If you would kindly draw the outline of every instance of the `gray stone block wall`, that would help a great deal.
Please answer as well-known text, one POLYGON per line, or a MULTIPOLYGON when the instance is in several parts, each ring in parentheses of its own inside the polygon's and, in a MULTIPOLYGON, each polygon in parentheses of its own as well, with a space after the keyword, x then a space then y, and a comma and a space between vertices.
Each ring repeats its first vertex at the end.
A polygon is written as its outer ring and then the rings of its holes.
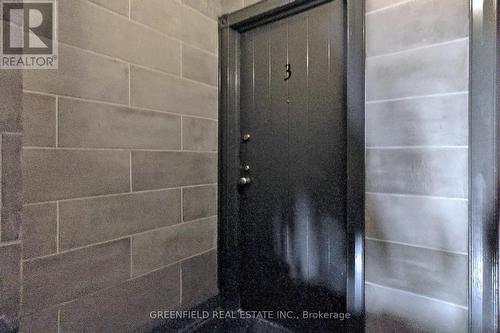
POLYGON ((366 133, 367 143, 366 244, 366 290, 367 332, 467 332, 467 313, 468 269, 467 256, 468 222, 467 215, 468 139, 468 0, 367 0, 366 27, 366 133))
MULTIPOLYGON (((24 251, 20 252, 20 241, 0 247, 1 272, 13 282, 0 285, 2 295, 12 307, 1 311, 19 319, 22 332, 98 332, 146 330, 162 322, 149 319, 149 311, 170 310, 191 307, 217 294, 216 255, 217 112, 218 42, 217 18, 221 10, 220 1, 207 0, 147 0, 59 0, 59 70, 23 71, 23 90, 16 90, 19 99, 23 93, 23 115, 24 128, 22 173, 24 182, 24 219, 21 238, 24 251), (23 275, 19 283, 19 265, 21 256, 23 275), (3 261, 11 266, 4 274, 3 261)), ((10 242, 17 235, 14 198, 5 197, 8 210, 2 210, 2 234, 10 242)), ((2 146, 10 157, 21 140, 9 134, 2 137, 2 146)), ((7 120, 5 132, 15 132, 14 122, 22 116, 1 112, 7 120)), ((4 185, 10 187, 18 185, 14 180, 4 185)))
POLYGON ((17 70, 0 70, 0 166, 0 331, 7 331, 17 328, 20 308, 21 286, 21 265, 22 247, 21 240, 22 206, 21 148, 22 142, 22 73, 17 70))

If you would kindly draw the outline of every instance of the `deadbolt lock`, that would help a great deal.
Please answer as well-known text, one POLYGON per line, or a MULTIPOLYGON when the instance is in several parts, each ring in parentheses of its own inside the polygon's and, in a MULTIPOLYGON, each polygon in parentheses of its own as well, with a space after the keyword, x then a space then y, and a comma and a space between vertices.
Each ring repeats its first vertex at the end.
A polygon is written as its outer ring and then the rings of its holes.
POLYGON ((244 165, 242 168, 243 170, 248 172, 248 170, 249 172, 251 168, 250 165, 246 164, 248 165, 244 165))
POLYGON ((242 185, 247 185, 251 183, 251 181, 250 177, 241 177, 239 181, 239 184, 242 185))
POLYGON ((242 137, 242 140, 245 142, 250 140, 251 136, 251 135, 247 133, 246 135, 245 133, 242 137))

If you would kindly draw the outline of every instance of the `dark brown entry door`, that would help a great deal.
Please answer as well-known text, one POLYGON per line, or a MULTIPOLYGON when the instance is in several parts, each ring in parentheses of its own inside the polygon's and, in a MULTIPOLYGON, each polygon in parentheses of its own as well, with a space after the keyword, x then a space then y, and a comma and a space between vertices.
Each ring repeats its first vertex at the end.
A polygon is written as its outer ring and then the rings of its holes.
MULTIPOLYGON (((334 1, 293 16, 244 32, 241 37, 241 133, 250 135, 241 140, 242 182, 251 182, 240 186, 240 207, 242 263, 240 281, 242 308, 246 310, 292 310, 300 317, 303 311, 345 311, 346 285, 346 144, 345 60, 346 46, 345 10, 343 1, 334 1)), ((286 325, 300 327, 300 331, 332 329, 335 321, 283 320, 286 325)))

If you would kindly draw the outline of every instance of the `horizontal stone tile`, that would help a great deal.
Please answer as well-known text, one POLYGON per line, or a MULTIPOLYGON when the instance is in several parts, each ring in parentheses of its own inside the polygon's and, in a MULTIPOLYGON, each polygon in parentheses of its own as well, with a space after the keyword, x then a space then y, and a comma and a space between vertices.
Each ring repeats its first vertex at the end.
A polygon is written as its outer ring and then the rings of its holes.
POLYGON ((90 50, 110 56, 115 57, 134 63, 175 74, 180 74, 180 43, 157 32, 131 21, 125 17, 118 16, 82 0, 67 0, 58 2, 59 10, 59 41, 71 45, 90 50))
POLYGON ((45 203, 43 204, 25 205, 23 208, 23 222, 22 229, 23 251, 23 257, 27 258, 43 256, 57 252, 57 203, 45 203))
POLYGON ((216 121, 194 118, 190 118, 184 117, 182 121, 183 145, 183 149, 187 150, 206 151, 217 151, 218 139, 218 126, 216 121))
POLYGON ((406 2, 406 0, 366 0, 366 12, 370 12, 371 11, 380 9, 397 4, 406 2))
POLYGON ((45 309, 41 311, 28 316, 25 316, 20 319, 20 332, 27 333, 58 333, 58 307, 52 307, 48 309, 45 309))
POLYGON ((88 0, 96 4, 120 14, 127 16, 129 15, 129 0, 88 0))
POLYGON ((61 95, 99 100, 124 104, 128 104, 129 97, 128 96, 129 87, 128 80, 128 65, 99 55, 59 43, 59 68, 56 70, 25 70, 23 73, 23 84, 25 89, 30 90, 61 95))
POLYGON ((209 217, 217 214, 217 185, 209 185, 206 186, 183 188, 183 217, 184 221, 189 221, 205 217, 209 217))
POLYGON ((29 261, 23 263, 23 293, 22 308, 23 314, 30 314, 50 306, 75 299, 126 280, 130 275, 130 239, 124 239, 108 243, 29 261))
POLYGON ((157 152, 135 151, 132 154, 132 182, 134 191, 192 185, 211 184, 217 182, 217 155, 213 153, 168 152, 157 152))
POLYGON ((416 96, 463 91, 468 91, 468 40, 457 41, 389 55, 366 59, 366 101, 416 96))
POLYGON ((465 0, 422 0, 418 1, 408 1, 392 8, 374 13, 366 16, 366 48, 367 56, 371 56, 389 53, 457 39, 467 37, 469 29, 469 1, 465 0))
POLYGON ((366 140, 368 146, 392 146, 415 145, 451 146, 456 145, 464 146, 468 144, 468 94, 464 94, 421 98, 378 103, 370 103, 366 105, 366 140))
POLYGON ((210 218, 193 222, 185 223, 135 236, 132 239, 132 249, 133 275, 137 276, 186 258, 190 257, 213 248, 216 246, 216 218, 210 218))
POLYGON ((130 153, 125 151, 86 151, 31 149, 25 149, 23 153, 23 171, 24 199, 26 203, 41 202, 72 198, 100 195, 113 193, 128 192, 130 188, 130 153))
POLYGON ((21 163, 22 135, 13 133, 4 133, 0 135, 1 142, 0 147, 1 161, 0 165, 1 179, 1 203, 0 207, 1 211, 1 232, 0 230, 1 241, 14 241, 20 239, 20 232, 22 216, 21 215, 23 201, 22 194, 22 180, 21 163))
POLYGON ((468 249, 468 202, 464 200, 458 200, 442 198, 380 194, 366 194, 366 222, 365 229, 367 237, 393 241, 457 252, 467 253, 468 249))
POLYGON ((185 42, 207 50, 216 53, 218 44, 218 33, 217 22, 196 11, 176 1, 150 0, 146 1, 140 0, 131 0, 131 15, 132 19, 142 23, 168 35, 182 40, 185 42))
POLYGON ((257 3, 261 1, 262 0, 244 0, 244 6, 247 7, 257 3))
POLYGON ((224 14, 233 12, 237 10, 242 9, 244 6, 244 1, 242 0, 221 0, 222 13, 224 14))
POLYGON ((138 278, 84 297, 64 306, 61 311, 61 332, 147 332, 143 327, 148 326, 161 325, 161 320, 150 319, 150 311, 162 311, 175 310, 179 307, 180 291, 180 265, 174 265, 138 278))
POLYGON ((214 19, 215 20, 217 20, 218 16, 221 12, 221 5, 220 1, 206 0, 182 0, 182 3, 193 8, 206 15, 214 19))
POLYGON ((63 250, 100 242, 170 225, 180 223, 180 190, 169 190, 165 191, 159 191, 111 196, 60 202, 59 224, 60 232, 60 246, 63 250))
POLYGON ((182 304, 183 308, 190 308, 201 303, 218 294, 217 279, 217 252, 214 250, 199 256, 191 258, 181 263, 182 275, 182 304))
POLYGON ((367 312, 366 331, 371 333, 404 332, 412 333, 423 332, 463 333, 467 332, 468 313, 466 309, 412 294, 392 289, 367 284, 365 289, 366 297, 366 308, 367 312))
POLYGON ((23 142, 24 146, 54 147, 56 144, 56 97, 27 93, 23 93, 23 142))
POLYGON ((366 240, 366 281, 375 283, 427 296, 467 307, 468 281, 468 264, 467 255, 456 254, 416 247, 378 241, 366 240))
POLYGON ((182 76, 187 78, 205 83, 216 87, 218 84, 218 58, 214 55, 203 51, 197 48, 191 47, 187 45, 182 45, 182 76))
POLYGON ((368 192, 377 192, 430 195, 460 198, 467 198, 467 179, 468 157, 466 148, 425 148, 403 149, 368 149, 366 154, 367 188, 368 192))
POLYGON ((0 132, 17 132, 21 130, 22 99, 22 75, 20 70, 0 70, 0 82, 2 82, 2 91, 0 95, 2 102, 0 105, 0 132))
POLYGON ((160 149, 181 149, 181 118, 177 116, 162 113, 96 103, 67 99, 59 99, 59 147, 113 148, 160 149))
POLYGON ((19 312, 20 290, 20 271, 21 249, 21 244, 13 244, 0 246, 0 316, 0 326, 2 321, 9 326, 13 327, 17 326, 16 322, 19 312))
POLYGON ((131 104, 134 106, 167 111, 190 115, 201 116, 211 118, 217 118, 217 113, 218 97, 216 88, 185 80, 165 74, 150 71, 132 66, 131 73, 131 104))

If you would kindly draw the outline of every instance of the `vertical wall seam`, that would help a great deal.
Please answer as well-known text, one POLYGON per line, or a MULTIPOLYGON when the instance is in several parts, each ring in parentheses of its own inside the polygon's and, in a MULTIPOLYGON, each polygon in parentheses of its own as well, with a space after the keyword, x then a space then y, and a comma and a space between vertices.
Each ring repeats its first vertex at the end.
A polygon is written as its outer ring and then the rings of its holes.
POLYGON ((130 269, 129 276, 131 278, 133 278, 133 237, 129 237, 129 244, 130 248, 129 253, 130 269))
POLYGON ((183 292, 182 275, 182 260, 179 264, 179 273, 180 271, 179 278, 179 304, 182 305, 183 301, 183 292))
MULTIPOLYGON (((310 100, 309 89, 309 16, 307 13, 306 18, 306 83, 307 101, 306 106, 307 110, 306 113, 309 114, 309 104, 310 100)), ((307 266, 306 275, 308 279, 310 275, 310 268, 309 261, 310 263, 309 238, 310 221, 311 220, 307 219, 306 228, 306 254, 307 266)), ((308 116, 307 126, 308 131, 311 124, 309 124, 310 118, 308 116)), ((309 147, 309 141, 308 144, 309 147)))
POLYGON ((180 56, 179 60, 180 64, 180 73, 179 75, 181 79, 184 78, 183 71, 183 54, 184 50, 183 49, 184 46, 183 42, 180 42, 180 48, 179 46, 180 52, 180 56))
POLYGON ((180 118, 181 122, 180 127, 180 136, 181 150, 184 150, 184 146, 183 129, 183 124, 184 118, 182 115, 180 118))
POLYGON ((129 62, 128 67, 128 106, 131 106, 131 65, 129 62))
POLYGON ((181 223, 185 222, 184 221, 184 205, 183 192, 184 190, 181 186, 180 191, 180 211, 181 223))
POLYGON ((4 134, 0 133, 0 242, 1 244, 2 237, 3 221, 2 217, 3 205, 3 185, 2 187, 3 181, 3 135, 4 134))
POLYGON ((58 309, 57 312, 57 332, 60 333, 61 331, 61 309, 58 309))
POLYGON ((57 94, 55 97, 55 147, 59 147, 59 97, 57 94))
POLYGON ((129 156, 129 180, 130 184, 129 191, 132 192, 133 192, 133 179, 132 162, 132 151, 130 151, 129 156))
POLYGON ((24 296, 24 285, 23 281, 24 271, 23 251, 22 240, 21 241, 21 255, 19 263, 19 279, 20 277, 19 286, 19 310, 21 313, 22 307, 24 296))
POLYGON ((60 206, 59 201, 56 201, 56 253, 60 253, 60 206))

